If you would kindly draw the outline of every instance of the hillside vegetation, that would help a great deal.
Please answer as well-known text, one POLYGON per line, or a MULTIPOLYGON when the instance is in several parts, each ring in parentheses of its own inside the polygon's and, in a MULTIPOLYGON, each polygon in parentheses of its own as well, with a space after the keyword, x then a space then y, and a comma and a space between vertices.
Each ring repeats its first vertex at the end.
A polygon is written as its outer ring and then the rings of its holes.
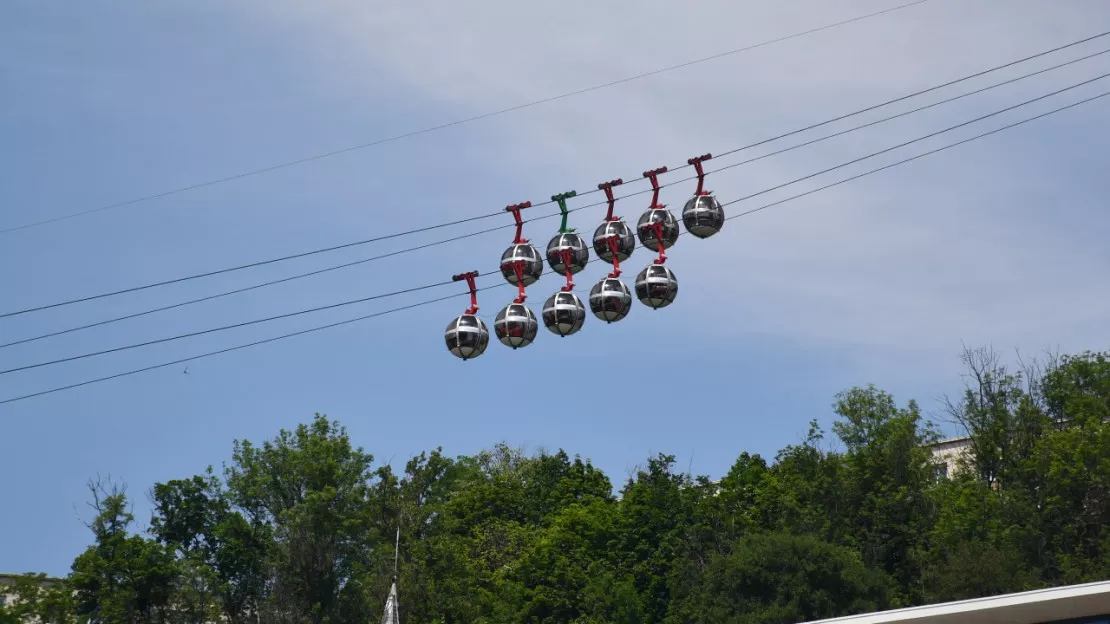
POLYGON ((902 403, 876 387, 851 388, 834 398, 835 421, 827 434, 812 424, 805 442, 785 447, 770 459, 742 452, 719 482, 678 472, 670 455, 653 456, 615 493, 610 478, 586 461, 562 451, 529 456, 501 444, 474 456, 446 457, 437 449, 412 458, 400 475, 353 445, 342 425, 323 416, 260 443, 235 441, 226 466, 152 486, 153 514, 147 531, 138 531, 125 490, 109 482, 91 482, 90 546, 77 556, 64 583, 41 589, 30 574, 16 588, 23 601, 10 605, 0 621, 86 622, 91 614, 108 623, 250 622, 339 624, 379 621, 393 573, 395 533, 400 526, 400 617, 405 624, 604 623, 782 623, 1110 578, 1110 362, 1102 352, 1060 357, 1019 371, 1007 370, 989 350, 966 352, 967 391, 945 403, 943 412, 972 436, 966 468, 941 477, 927 447, 937 436, 915 402, 902 403))

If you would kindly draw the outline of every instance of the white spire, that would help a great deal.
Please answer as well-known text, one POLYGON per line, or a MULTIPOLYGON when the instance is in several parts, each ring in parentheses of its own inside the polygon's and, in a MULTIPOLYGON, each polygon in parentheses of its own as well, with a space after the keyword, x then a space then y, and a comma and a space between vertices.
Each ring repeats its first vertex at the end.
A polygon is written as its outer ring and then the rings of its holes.
POLYGON ((386 601, 384 612, 381 624, 399 624, 399 612, 397 590, 397 584, 399 557, 399 550, 400 528, 399 524, 396 532, 394 566, 394 573, 389 594, 386 601))
POLYGON ((384 613, 380 624, 399 624, 398 604, 397 595, 397 589, 396 580, 391 584, 391 588, 387 598, 384 613))

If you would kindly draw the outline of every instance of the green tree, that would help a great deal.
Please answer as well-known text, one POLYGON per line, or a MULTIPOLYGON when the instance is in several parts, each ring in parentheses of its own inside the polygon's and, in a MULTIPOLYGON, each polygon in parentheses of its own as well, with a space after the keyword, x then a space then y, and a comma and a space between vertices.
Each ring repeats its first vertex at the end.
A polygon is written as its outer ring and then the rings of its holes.
POLYGON ((833 545, 812 536, 772 533, 749 535, 734 545, 728 556, 714 556, 700 582, 692 621, 716 624, 783 624, 834 617, 882 609, 888 605, 889 579, 881 572, 867 567, 857 553, 847 548, 833 545))
POLYGON ((1008 489, 1029 489, 1037 486, 1035 469, 1029 462, 1036 446, 1048 428, 1048 420, 1040 404, 1040 385, 1035 366, 1025 373, 1011 373, 1000 361, 997 353, 987 348, 965 349, 962 357, 966 368, 967 383, 960 403, 946 400, 946 411, 970 436, 970 466, 983 481, 990 485, 1004 483, 1008 489))
POLYGON ((762 507, 759 516, 765 520, 762 529, 802 534, 813 534, 833 543, 843 543, 850 538, 847 516, 846 484, 842 456, 823 450, 820 446, 824 433, 815 421, 811 421, 806 438, 801 444, 787 446, 778 452, 769 474, 761 481, 759 501, 762 507))
POLYGON ((1056 558, 1057 572, 1063 582, 1079 582, 1106 579, 1110 574, 1110 360, 1105 353, 1086 353, 1063 359, 1044 376, 1043 387, 1048 417, 1053 424, 1052 430, 1042 437, 1032 460, 1043 480, 1039 498, 1041 523, 1038 528, 1056 558))
POLYGON ((344 427, 318 413, 311 424, 298 426, 294 431, 281 430, 275 439, 256 446, 248 441, 235 441, 232 464, 224 468, 228 500, 244 513, 252 526, 271 526, 273 541, 267 556, 273 571, 273 594, 270 598, 280 613, 295 613, 313 623, 364 621, 371 617, 370 600, 364 588, 373 565, 373 546, 383 541, 382 528, 374 522, 372 456, 352 444, 344 427))
POLYGON ((15 596, 13 603, 6 606, 0 605, 0 624, 16 624, 22 622, 36 621, 42 624, 77 624, 78 620, 76 605, 70 585, 65 579, 50 579, 44 574, 30 573, 16 576, 12 584, 4 588, 5 592, 15 596))
POLYGON ((593 466, 562 451, 527 457, 519 450, 500 444, 473 457, 450 461, 436 451, 428 456, 423 454, 411 461, 400 484, 402 515, 414 539, 402 539, 403 596, 409 596, 407 618, 422 621, 465 622, 501 622, 515 615, 522 598, 509 573, 548 525, 568 508, 600 501, 612 502, 612 488, 607 478, 593 466))
POLYGON ((206 474, 154 485, 152 494, 155 510, 151 523, 151 533, 164 544, 175 549, 184 573, 178 593, 185 612, 208 613, 211 600, 218 601, 221 612, 231 624, 237 624, 253 621, 252 614, 259 613, 265 594, 268 575, 266 559, 271 547, 269 525, 252 523, 232 507, 218 479, 209 470, 206 474))
POLYGON ((998 545, 978 540, 965 540, 943 548, 940 559, 930 561, 926 569, 923 582, 927 588, 928 602, 943 602, 976 598, 1032 589, 1038 585, 1037 572, 1026 567, 1022 554, 1018 549, 1009 544, 998 545))
POLYGON ((554 514, 542 531, 503 575, 502 593, 504 604, 514 612, 503 621, 550 623, 572 623, 603 622, 617 624, 639 624, 644 618, 638 595, 630 576, 621 571, 610 554, 617 530, 618 512, 616 505, 601 498, 583 504, 575 503, 554 514))
POLYGON ((854 388, 838 395, 835 410, 839 417, 832 429, 847 448, 843 458, 846 509, 852 537, 850 541, 859 549, 865 563, 878 568, 897 579, 904 602, 916 602, 927 544, 925 537, 933 522, 934 509, 928 496, 934 470, 927 444, 936 439, 935 433, 923 422, 916 402, 910 401, 906 408, 898 408, 891 395, 871 386, 864 388, 854 388))
POLYGON ((649 459, 646 469, 641 470, 623 487, 618 525, 619 533, 614 542, 619 568, 631 574, 643 606, 643 622, 664 622, 671 600, 672 575, 682 568, 682 557, 687 551, 685 529, 694 513, 691 497, 685 494, 694 485, 690 476, 673 471, 674 456, 661 454, 649 459))
POLYGON ((90 488, 93 498, 92 506, 96 514, 89 526, 94 536, 94 543, 74 561, 69 581, 75 593, 78 613, 82 615, 96 614, 101 621, 131 624, 165 621, 179 573, 171 551, 152 540, 128 532, 135 519, 128 508, 124 487, 92 481, 90 488))
POLYGON ((720 482, 675 471, 673 455, 653 456, 615 496, 605 474, 564 450, 527 455, 502 443, 472 456, 444 457, 441 448, 417 455, 399 475, 353 445, 341 425, 322 416, 259 445, 237 441, 221 477, 206 473, 153 486, 152 541, 136 534, 122 489, 94 488, 93 544, 74 561, 70 577, 53 586, 20 580, 26 598, 2 616, 71 624, 77 614, 112 622, 181 624, 221 616, 234 623, 316 624, 375 620, 399 561, 402 620, 429 624, 779 622, 826 617, 879 608, 973 597, 1110 577, 1110 355, 1088 352, 1009 372, 989 349, 965 352, 970 382, 948 411, 971 435, 970 467, 938 482, 927 445, 937 437, 913 400, 900 407, 889 394, 869 385, 837 394, 832 428, 844 449, 830 450, 815 420, 803 442, 785 447, 771 461, 743 452, 720 482))

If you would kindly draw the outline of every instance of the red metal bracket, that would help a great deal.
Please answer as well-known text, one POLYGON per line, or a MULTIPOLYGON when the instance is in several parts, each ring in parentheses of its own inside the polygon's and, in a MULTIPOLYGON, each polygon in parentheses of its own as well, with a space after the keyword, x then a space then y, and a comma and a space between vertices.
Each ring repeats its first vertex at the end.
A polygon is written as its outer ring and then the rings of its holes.
POLYGON ((516 233, 514 239, 513 244, 523 244, 529 241, 526 239, 522 238, 522 231, 523 221, 520 212, 522 209, 531 207, 533 205, 529 200, 518 204, 506 206, 505 210, 512 213, 514 217, 516 225, 516 233))
POLYGON ((613 272, 609 274, 609 278, 618 278, 621 274, 618 252, 619 250, 618 244, 619 238, 617 235, 612 235, 605 239, 612 255, 613 272))
POLYGON ((517 283, 519 290, 519 294, 517 298, 513 300, 513 303, 519 304, 523 304, 527 297, 524 284, 524 260, 517 260, 511 263, 517 278, 517 283))
POLYGON ((667 258, 663 244, 663 235, 664 223, 660 221, 656 221, 647 226, 654 231, 658 247, 658 258, 654 260, 654 264, 663 265, 667 258))
POLYGON ((479 275, 479 271, 470 271, 470 272, 452 276, 452 281, 466 281, 470 290, 471 306, 464 313, 468 315, 473 315, 477 313, 479 309, 476 296, 477 290, 475 282, 475 277, 479 275))
POLYGON ((570 268, 573 257, 573 253, 571 249, 562 249, 560 252, 560 257, 564 265, 567 283, 561 290, 563 292, 569 292, 573 290, 575 286, 573 282, 572 275, 570 268))
POLYGON ((664 166, 653 170, 644 172, 642 177, 649 178, 652 185, 653 191, 652 201, 649 208, 659 208, 663 207, 658 204, 658 199, 660 188, 657 178, 660 174, 668 172, 668 168, 664 166))
POLYGON ((607 198, 608 206, 607 216, 605 221, 610 222, 620 220, 620 217, 615 217, 613 214, 614 206, 616 199, 613 194, 612 188, 623 184, 623 180, 619 178, 611 181, 598 184, 598 189, 604 191, 607 198))
POLYGON ((695 195, 700 196, 709 195, 711 192, 703 190, 703 186, 705 174, 702 165, 703 162, 712 158, 711 154, 708 153, 701 156, 688 159, 688 164, 693 165, 697 173, 698 181, 697 189, 695 195))

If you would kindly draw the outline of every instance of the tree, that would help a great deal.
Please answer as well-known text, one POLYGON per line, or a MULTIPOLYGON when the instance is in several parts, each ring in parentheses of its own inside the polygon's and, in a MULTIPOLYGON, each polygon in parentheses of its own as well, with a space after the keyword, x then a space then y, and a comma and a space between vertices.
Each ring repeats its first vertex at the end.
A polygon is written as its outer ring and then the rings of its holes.
POLYGON ((1037 367, 1032 365, 1026 373, 1011 373, 1000 362, 998 354, 988 348, 965 349, 962 357, 967 370, 966 377, 969 381, 959 404, 945 398, 945 409, 950 416, 970 437, 970 464, 980 478, 989 484, 1005 483, 1007 488, 1031 488, 1036 486, 1035 475, 1027 461, 1049 424, 1040 403, 1040 379, 1031 376, 1037 374, 1037 367))
MULTIPOLYGON (((311 424, 298 426, 294 431, 281 430, 276 438, 257 447, 248 441, 235 441, 232 464, 224 469, 228 500, 245 514, 248 526, 269 526, 274 538, 267 556, 273 572, 273 601, 281 611, 296 613, 314 623, 363 621, 371 617, 370 600, 364 589, 373 566, 373 545, 382 540, 382 527, 374 522, 372 455, 352 446, 345 428, 317 413, 311 424)), ((235 534, 246 528, 241 521, 228 530, 235 534)))
POLYGON ((1056 558, 1057 572, 1066 583, 1105 579, 1110 573, 1110 359, 1104 353, 1084 353, 1077 356, 1065 357, 1045 375, 1043 385, 1048 419, 1053 423, 1052 430, 1042 436, 1031 462, 1042 476, 1041 489, 1037 498, 1041 522, 1038 528, 1056 558))
POLYGON ((682 493, 693 485, 689 475, 673 472, 674 456, 660 454, 649 460, 646 469, 638 471, 634 479, 630 479, 622 490, 619 521, 619 533, 614 541, 619 568, 630 573, 642 601, 644 622, 664 622, 671 599, 671 579, 685 551, 683 530, 692 514, 691 500, 682 493))
POLYGON ((556 513, 514 564, 505 571, 501 594, 507 608, 502 621, 549 623, 572 623, 603 622, 615 624, 638 624, 644 620, 642 608, 631 577, 617 566, 610 553, 612 544, 617 534, 618 511, 615 504, 598 498, 585 504, 574 503, 556 513))
POLYGON ((606 474, 563 450, 528 455, 503 443, 471 456, 445 457, 440 448, 414 456, 400 475, 354 446, 342 426, 321 416, 260 445, 238 440, 221 476, 207 472, 154 485, 150 539, 135 533, 123 488, 94 483, 92 545, 74 561, 71 575, 53 586, 29 576, 15 583, 22 599, 0 616, 68 624, 94 613, 103 622, 176 624, 218 618, 235 623, 318 624, 377 619, 398 560, 401 618, 430 624, 780 622, 1002 593, 1110 577, 1110 355, 1093 352, 1049 360, 1010 374, 990 350, 968 350, 964 356, 970 372, 964 393, 946 407, 971 436, 971 469, 937 480, 928 445, 937 435, 913 400, 900 406, 889 393, 868 385, 836 395, 832 428, 843 449, 829 448, 815 420, 803 442, 784 447, 769 461, 743 451, 720 482, 675 471, 673 455, 655 455, 614 495, 606 474))
POLYGON ((178 591, 180 598, 188 605, 187 612, 208 613, 212 599, 219 602, 221 611, 231 624, 238 624, 253 621, 252 615, 260 612, 262 602, 265 598, 268 573, 266 561, 271 545, 269 526, 257 522, 253 524, 240 513, 233 509, 219 481, 209 469, 208 473, 183 480, 173 480, 155 485, 152 492, 155 509, 151 522, 151 533, 162 543, 175 550, 188 582, 182 584, 178 591))
POLYGON ((881 572, 867 567, 855 551, 830 544, 815 537, 776 533, 750 534, 734 544, 729 555, 714 557, 699 584, 695 608, 691 610, 693 621, 716 624, 783 624, 841 616, 881 609, 887 606, 889 581, 881 572))
POLYGON ((5 588, 6 592, 15 596, 15 601, 9 605, 0 605, 0 624, 17 624, 21 622, 36 621, 42 624, 77 624, 78 618, 72 590, 69 583, 64 579, 50 579, 44 574, 30 573, 16 576, 13 583, 5 588))
POLYGON ((898 580, 898 586, 906 590, 901 599, 909 603, 916 602, 926 543, 924 538, 933 521, 933 509, 927 494, 932 479, 933 465, 926 445, 936 439, 935 433, 923 423, 918 407, 913 400, 903 409, 898 408, 892 396, 871 386, 849 390, 838 395, 835 410, 839 417, 832 429, 848 449, 843 455, 845 508, 852 539, 867 564, 881 569, 898 580))
POLYGON ((129 510, 124 487, 95 481, 88 485, 93 498, 91 506, 97 514, 88 526, 94 535, 94 543, 74 561, 69 581, 76 595, 77 613, 83 616, 96 614, 100 620, 123 624, 164 622, 179 572, 171 552, 154 541, 128 532, 135 519, 129 510))
POLYGON ((942 557, 928 564, 923 580, 928 592, 929 602, 942 602, 990 596, 1035 588, 1039 581, 1037 571, 1026 567, 1022 554, 1018 549, 1007 543, 999 545, 979 540, 964 540, 944 548, 942 557))

